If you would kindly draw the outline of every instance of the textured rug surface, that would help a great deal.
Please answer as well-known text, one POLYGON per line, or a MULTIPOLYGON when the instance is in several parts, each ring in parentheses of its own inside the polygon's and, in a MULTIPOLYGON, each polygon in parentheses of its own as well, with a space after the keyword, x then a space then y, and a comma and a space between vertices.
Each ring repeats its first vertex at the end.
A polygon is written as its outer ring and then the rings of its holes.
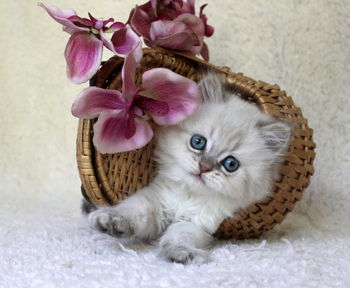
MULTIPOLYGON (((210 22, 218 31, 207 41, 211 52, 211 63, 229 66, 232 70, 272 84, 277 83, 291 95, 314 129, 317 146, 316 171, 311 183, 302 200, 282 224, 259 239, 243 241, 219 241, 212 251, 210 262, 201 266, 174 264, 159 258, 155 245, 119 240, 89 229, 80 214, 80 183, 75 161, 75 144, 77 121, 70 114, 70 106, 76 96, 85 85, 77 86, 69 83, 65 76, 65 65, 63 53, 68 37, 32 0, 0 1, 0 16, 4 19, 0 36, 1 63, 0 68, 0 151, 0 287, 223 287, 350 287, 350 65, 350 1, 337 0, 244 1, 232 0, 209 1, 207 12, 210 22)), ((97 16, 112 17, 125 22, 130 9, 140 1, 103 0, 99 1, 56 1, 46 1, 46 5, 56 5, 62 8, 75 8, 79 15, 86 15, 88 10, 97 16)))

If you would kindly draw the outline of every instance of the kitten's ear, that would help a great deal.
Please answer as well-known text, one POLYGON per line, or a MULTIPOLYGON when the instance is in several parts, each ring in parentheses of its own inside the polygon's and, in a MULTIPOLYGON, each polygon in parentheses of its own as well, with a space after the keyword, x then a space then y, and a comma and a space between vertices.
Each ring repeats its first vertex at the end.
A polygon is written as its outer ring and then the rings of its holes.
POLYGON ((203 99, 203 102, 208 103, 219 103, 224 101, 223 90, 223 85, 220 80, 217 74, 215 73, 207 73, 200 81, 198 84, 200 88, 203 99))
POLYGON ((284 153, 287 148, 290 139, 292 134, 293 127, 291 124, 279 121, 272 119, 268 119, 259 121, 257 125, 268 149, 275 153, 279 154, 284 153))

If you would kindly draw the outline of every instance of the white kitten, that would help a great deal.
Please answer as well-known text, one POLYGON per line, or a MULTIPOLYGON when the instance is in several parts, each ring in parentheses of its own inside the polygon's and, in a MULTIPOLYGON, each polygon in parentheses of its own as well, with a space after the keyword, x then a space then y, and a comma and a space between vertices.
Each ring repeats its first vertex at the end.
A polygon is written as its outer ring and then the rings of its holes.
POLYGON ((291 132, 290 125, 273 119, 261 112, 258 107, 225 90, 215 74, 209 74, 200 82, 204 103, 194 114, 179 125, 159 128, 156 133, 157 145, 154 153, 159 166, 157 176, 149 185, 114 207, 101 207, 89 214, 89 222, 95 228, 115 236, 129 237, 133 236, 145 239, 160 239, 161 254, 173 261, 184 263, 190 262, 201 263, 207 260, 207 250, 213 242, 212 235, 224 219, 232 216, 239 210, 270 195, 273 180, 278 176, 277 169, 288 143, 291 132))

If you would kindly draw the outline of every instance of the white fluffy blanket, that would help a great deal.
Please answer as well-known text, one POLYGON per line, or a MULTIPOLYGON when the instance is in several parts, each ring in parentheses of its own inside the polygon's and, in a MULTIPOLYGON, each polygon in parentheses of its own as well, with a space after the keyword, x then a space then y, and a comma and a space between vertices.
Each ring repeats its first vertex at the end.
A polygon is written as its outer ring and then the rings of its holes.
MULTIPOLYGON (((34 0, 0 1, 1 30, 0 37, 1 64, 0 69, 1 94, 0 99, 0 147, 1 151, 0 174, 0 287, 151 287, 350 287, 350 111, 350 2, 341 0, 240 1, 236 0, 209 1, 207 12, 210 23, 215 25, 217 32, 208 42, 211 52, 211 61, 216 64, 230 66, 233 71, 240 71, 256 79, 278 84, 288 91, 309 121, 310 127, 314 128, 317 147, 316 172, 302 201, 284 223, 257 240, 219 242, 212 251, 211 262, 201 266, 173 264, 158 258, 154 246, 120 241, 89 229, 79 213, 80 192, 74 152, 77 121, 70 114, 70 105, 82 87, 71 84, 65 79, 65 65, 62 55, 68 37, 36 4, 34 0)), ((129 10, 139 1, 88 0, 60 1, 47 0, 46 4, 66 8, 73 7, 83 16, 89 11, 97 16, 112 17, 125 21, 129 10)))

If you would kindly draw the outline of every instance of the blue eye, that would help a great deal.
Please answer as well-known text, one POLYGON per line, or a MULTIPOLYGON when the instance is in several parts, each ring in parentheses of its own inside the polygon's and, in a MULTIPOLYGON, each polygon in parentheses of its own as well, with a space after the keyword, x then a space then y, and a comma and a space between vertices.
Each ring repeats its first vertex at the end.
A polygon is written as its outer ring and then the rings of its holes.
POLYGON ((206 138, 203 137, 198 135, 194 135, 191 139, 190 143, 192 148, 198 150, 204 150, 207 142, 206 138))
POLYGON ((221 162, 226 171, 231 173, 236 171, 239 168, 240 164, 238 160, 234 157, 232 156, 228 156, 221 162))

